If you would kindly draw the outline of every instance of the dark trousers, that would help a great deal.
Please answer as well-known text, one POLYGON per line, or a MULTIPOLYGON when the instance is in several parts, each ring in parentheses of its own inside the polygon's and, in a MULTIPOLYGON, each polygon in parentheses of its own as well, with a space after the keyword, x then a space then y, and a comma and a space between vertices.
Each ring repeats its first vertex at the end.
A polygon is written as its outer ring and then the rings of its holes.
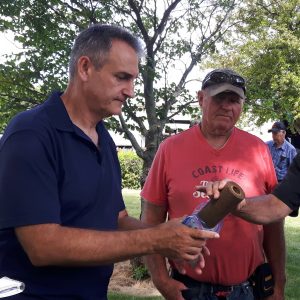
POLYGON ((228 286, 219 285, 201 282, 195 280, 185 275, 180 274, 178 271, 174 270, 172 273, 172 278, 185 284, 189 288, 181 292, 185 300, 217 300, 221 299, 232 300, 254 300, 253 291, 248 281, 242 283, 238 285, 228 286))

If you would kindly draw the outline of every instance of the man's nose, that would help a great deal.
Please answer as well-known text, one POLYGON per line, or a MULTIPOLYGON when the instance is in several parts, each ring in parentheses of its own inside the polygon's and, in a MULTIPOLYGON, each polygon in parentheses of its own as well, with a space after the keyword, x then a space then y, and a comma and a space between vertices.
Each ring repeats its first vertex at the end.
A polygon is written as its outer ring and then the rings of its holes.
POLYGON ((130 81, 126 86, 123 91, 123 92, 127 97, 132 98, 135 96, 134 89, 134 84, 133 80, 132 82, 130 81))
POLYGON ((227 109, 231 107, 232 103, 230 98, 227 97, 221 101, 221 106, 226 109, 227 109))

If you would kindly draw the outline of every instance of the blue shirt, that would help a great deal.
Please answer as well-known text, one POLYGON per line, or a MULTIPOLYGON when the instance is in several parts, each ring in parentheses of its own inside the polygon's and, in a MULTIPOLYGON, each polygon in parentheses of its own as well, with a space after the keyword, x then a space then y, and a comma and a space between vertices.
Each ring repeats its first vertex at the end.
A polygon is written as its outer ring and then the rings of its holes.
POLYGON ((282 181, 286 174, 288 170, 288 169, 297 153, 297 152, 294 146, 287 141, 285 139, 284 142, 280 147, 276 148, 276 144, 272 141, 268 141, 267 144, 270 150, 275 170, 277 178, 278 181, 282 181))
POLYGON ((46 102, 32 109, 17 115, 8 126, 0 142, 0 277, 6 276, 23 281, 26 286, 25 291, 17 299, 35 299, 39 296, 44 299, 106 299, 107 288, 113 268, 112 264, 95 267, 34 267, 23 250, 14 233, 14 227, 34 224, 55 223, 71 227, 100 230, 117 230, 118 215, 125 207, 121 193, 121 173, 116 151, 116 147, 103 123, 99 123, 96 128, 101 143, 99 148, 77 127, 72 123, 64 106, 59 93, 53 93, 46 102))

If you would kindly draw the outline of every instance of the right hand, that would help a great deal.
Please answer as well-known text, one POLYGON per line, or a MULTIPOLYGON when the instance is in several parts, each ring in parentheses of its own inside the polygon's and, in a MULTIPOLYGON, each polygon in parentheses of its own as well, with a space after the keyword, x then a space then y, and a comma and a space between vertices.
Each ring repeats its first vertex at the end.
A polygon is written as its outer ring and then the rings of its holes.
MULTIPOLYGON (((159 225, 154 229, 157 230, 155 237, 156 243, 154 243, 154 251, 166 257, 173 259, 182 259, 188 261, 193 261, 199 258, 204 259, 203 256, 201 256, 203 248, 206 244, 206 239, 218 238, 219 236, 216 232, 201 230, 193 228, 187 226, 182 224, 182 219, 175 219, 159 225)), ((204 267, 204 262, 202 264, 204 267)))
MULTIPOLYGON (((208 183, 204 186, 196 186, 196 190, 200 191, 201 192, 205 192, 207 196, 208 196, 213 199, 218 199, 220 196, 220 192, 225 186, 227 182, 232 181, 229 179, 223 179, 223 180, 211 182, 206 182, 208 183)), ((244 199, 238 204, 235 210, 231 212, 235 215, 239 215, 239 211, 246 205, 246 200, 244 199)))
POLYGON ((157 288, 164 298, 164 299, 169 300, 184 300, 181 291, 187 289, 187 287, 182 283, 169 277, 164 280, 153 280, 154 283, 157 288))
POLYGON ((220 190, 222 190, 225 186, 228 181, 230 181, 230 179, 222 179, 224 180, 216 181, 212 182, 212 181, 207 182, 205 186, 199 185, 201 186, 196 186, 196 190, 207 193, 206 194, 206 195, 213 199, 218 199, 220 196, 220 190))

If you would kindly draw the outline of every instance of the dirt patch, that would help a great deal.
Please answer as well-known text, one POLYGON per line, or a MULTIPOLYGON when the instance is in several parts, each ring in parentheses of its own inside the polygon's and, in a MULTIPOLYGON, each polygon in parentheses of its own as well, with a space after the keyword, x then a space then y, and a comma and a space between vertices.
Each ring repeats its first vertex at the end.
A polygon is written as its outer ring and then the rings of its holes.
POLYGON ((110 281, 109 287, 109 291, 113 291, 113 292, 136 296, 159 296, 161 295, 155 287, 150 279, 145 280, 141 281, 134 280, 132 277, 132 273, 129 260, 124 262, 116 263, 113 274, 110 281))

